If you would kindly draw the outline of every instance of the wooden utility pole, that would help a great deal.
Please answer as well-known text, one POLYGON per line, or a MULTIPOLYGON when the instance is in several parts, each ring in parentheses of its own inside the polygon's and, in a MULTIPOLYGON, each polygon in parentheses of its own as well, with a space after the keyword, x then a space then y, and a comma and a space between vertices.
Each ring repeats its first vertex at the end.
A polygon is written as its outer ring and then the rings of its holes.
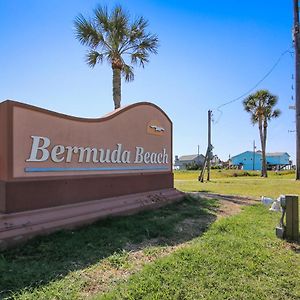
POLYGON ((212 153, 211 136, 211 118, 212 112, 210 109, 208 112, 208 150, 207 169, 207 181, 210 181, 210 173, 211 165, 212 153))
POLYGON ((296 180, 300 180, 300 62, 299 39, 299 7, 298 0, 293 0, 294 2, 294 24, 293 33, 295 53, 295 90, 296 122, 296 180))
POLYGON ((199 181, 202 182, 204 181, 204 175, 207 164, 208 154, 208 148, 205 156, 205 158, 202 169, 198 178, 199 181))
POLYGON ((207 181, 211 180, 210 179, 210 171, 212 155, 212 148, 213 148, 211 144, 211 120, 212 112, 210 109, 208 112, 208 144, 204 162, 203 165, 200 175, 198 178, 199 181, 203 182, 204 180, 204 175, 206 167, 207 167, 207 173, 208 171, 207 177, 207 181))

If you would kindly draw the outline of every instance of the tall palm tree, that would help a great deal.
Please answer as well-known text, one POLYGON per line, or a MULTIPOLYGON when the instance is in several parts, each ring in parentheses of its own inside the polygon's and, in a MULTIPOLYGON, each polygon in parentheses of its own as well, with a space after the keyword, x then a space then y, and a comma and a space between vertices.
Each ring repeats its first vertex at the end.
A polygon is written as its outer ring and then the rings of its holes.
POLYGON ((79 15, 74 21, 76 38, 80 41, 80 43, 89 47, 86 57, 86 62, 90 67, 94 67, 97 63, 101 63, 105 60, 111 65, 113 72, 113 98, 115 109, 120 108, 121 98, 121 75, 124 75, 126 81, 130 81, 134 80, 133 65, 139 65, 144 67, 145 63, 149 62, 149 57, 150 53, 157 54, 158 40, 157 36, 146 31, 149 22, 142 17, 137 18, 131 22, 129 14, 119 5, 116 5, 109 14, 107 7, 99 7, 94 10, 93 18, 87 19, 83 15, 79 15), (127 64, 126 60, 129 60, 131 64, 127 64))
POLYGON ((258 124, 261 143, 262 151, 262 164, 261 177, 267 177, 266 149, 267 133, 268 122, 273 118, 277 118, 281 113, 279 109, 274 108, 278 101, 278 97, 270 93, 266 90, 259 90, 254 93, 249 95, 243 102, 244 109, 251 114, 251 120, 253 124, 258 124))

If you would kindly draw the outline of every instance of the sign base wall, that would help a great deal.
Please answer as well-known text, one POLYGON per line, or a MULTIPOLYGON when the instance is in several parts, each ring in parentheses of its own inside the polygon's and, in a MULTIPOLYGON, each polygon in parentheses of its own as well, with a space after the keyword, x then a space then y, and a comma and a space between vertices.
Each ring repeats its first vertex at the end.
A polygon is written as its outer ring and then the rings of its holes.
POLYGON ((24 211, 77 203, 99 199, 144 192, 154 190, 169 188, 173 188, 173 173, 165 174, 151 174, 108 176, 98 176, 68 177, 41 179, 36 180, 30 179, 15 180, 7 182, 0 182, 0 212, 4 213, 8 213, 24 211))
MULTIPOLYGON (((0 249, 4 249, 14 245, 18 244, 38 235, 42 235, 51 233, 60 229, 69 229, 94 222, 102 218, 119 215, 125 215, 148 209, 154 209, 183 198, 184 194, 171 187, 170 189, 164 189, 143 193, 132 194, 128 195, 78 203, 67 205, 21 212, 16 213, 0 214, 0 249)), ((41 203, 44 198, 40 198, 41 203)))

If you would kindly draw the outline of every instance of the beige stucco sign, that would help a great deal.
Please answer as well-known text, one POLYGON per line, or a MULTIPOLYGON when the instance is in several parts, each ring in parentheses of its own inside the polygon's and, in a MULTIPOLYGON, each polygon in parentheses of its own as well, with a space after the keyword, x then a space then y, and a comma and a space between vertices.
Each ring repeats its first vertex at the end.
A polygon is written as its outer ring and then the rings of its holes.
POLYGON ((167 116, 155 105, 148 103, 141 103, 117 111, 106 117, 92 120, 65 116, 31 108, 17 106, 13 108, 13 174, 14 178, 41 176, 52 176, 94 174, 103 174, 153 172, 171 171, 171 123, 167 116))

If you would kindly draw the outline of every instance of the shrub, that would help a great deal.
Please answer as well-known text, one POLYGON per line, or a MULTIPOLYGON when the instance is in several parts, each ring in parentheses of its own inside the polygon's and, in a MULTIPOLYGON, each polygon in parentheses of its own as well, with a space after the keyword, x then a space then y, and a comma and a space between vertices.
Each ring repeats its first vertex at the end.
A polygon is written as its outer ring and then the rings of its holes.
POLYGON ((199 170, 200 169, 200 165, 195 163, 195 162, 191 163, 190 163, 186 165, 186 169, 189 170, 199 170))

